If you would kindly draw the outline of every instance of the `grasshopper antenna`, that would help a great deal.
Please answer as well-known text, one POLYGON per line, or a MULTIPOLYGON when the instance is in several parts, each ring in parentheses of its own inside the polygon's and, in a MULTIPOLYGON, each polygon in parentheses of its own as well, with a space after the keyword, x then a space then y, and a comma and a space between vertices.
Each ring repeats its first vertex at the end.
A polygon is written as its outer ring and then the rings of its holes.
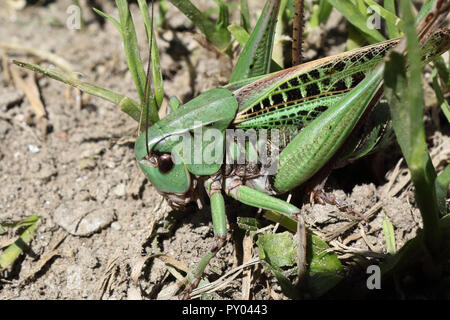
POLYGON ((141 109, 138 132, 141 132, 142 118, 145 117, 145 138, 146 144, 145 142, 146 147, 147 155, 150 156, 150 151, 148 145, 148 138, 149 116, 149 101, 153 98, 151 95, 151 84, 153 80, 151 69, 152 52, 153 40, 154 26, 153 28, 154 12, 154 1, 152 0, 151 3, 151 16, 150 35, 149 39, 150 47, 149 58, 147 66, 145 86, 144 87, 144 97, 141 104, 141 109))

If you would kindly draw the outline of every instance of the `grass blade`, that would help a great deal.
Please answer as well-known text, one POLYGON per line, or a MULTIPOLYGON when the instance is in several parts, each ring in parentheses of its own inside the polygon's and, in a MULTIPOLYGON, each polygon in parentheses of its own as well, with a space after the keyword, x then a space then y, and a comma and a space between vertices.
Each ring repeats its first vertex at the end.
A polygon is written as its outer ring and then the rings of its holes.
POLYGON ((356 6, 353 2, 349 1, 332 0, 328 0, 346 19, 363 33, 366 37, 369 43, 374 43, 381 42, 387 40, 375 29, 370 29, 368 26, 368 18, 367 13, 363 15, 358 6, 356 6))
POLYGON ((140 112, 140 105, 135 101, 121 94, 116 93, 87 82, 82 81, 56 69, 45 68, 45 69, 35 64, 26 63, 21 61, 13 60, 13 63, 19 66, 44 75, 72 86, 79 89, 84 92, 101 98, 120 106, 123 111, 135 120, 139 122, 140 112))
POLYGON ((234 82, 240 80, 269 73, 270 71, 274 36, 274 32, 278 15, 280 3, 280 0, 267 0, 262 13, 250 37, 242 51, 238 61, 235 66, 229 82, 234 82))
POLYGON ((250 32, 252 30, 251 26, 250 15, 249 11, 248 0, 240 0, 240 25, 248 32, 250 32))
POLYGON ((449 123, 450 123, 450 107, 443 94, 440 86, 438 80, 438 70, 435 66, 432 71, 433 87, 434 90, 439 103, 442 110, 449 123))
POLYGON ((6 248, 0 256, 0 271, 5 269, 12 264, 23 251, 25 251, 28 245, 32 239, 36 228, 39 217, 37 216, 32 216, 23 220, 16 224, 16 226, 27 226, 23 232, 15 242, 6 248))
POLYGON ((229 32, 224 28, 217 29, 215 25, 196 7, 192 3, 190 0, 171 0, 169 1, 188 17, 187 18, 191 20, 196 27, 202 32, 209 41, 221 51, 225 51, 228 47, 230 42, 231 36, 229 32))
POLYGON ((409 1, 402 1, 400 6, 405 25, 405 31, 407 39, 407 47, 408 55, 407 59, 402 55, 396 52, 391 52, 385 70, 385 92, 391 109, 392 121, 395 133, 403 154, 410 170, 415 189, 417 203, 421 212, 424 226, 424 236, 427 247, 436 257, 439 253, 441 235, 439 227, 439 213, 435 185, 436 173, 427 149, 425 139, 425 131, 423 121, 423 112, 422 63, 414 21, 409 1), (406 65, 411 66, 406 71, 406 65))
POLYGON ((155 99, 156 105, 157 103, 156 110, 160 108, 163 100, 164 94, 164 86, 161 68, 160 58, 156 41, 156 36, 154 30, 151 26, 152 26, 151 18, 149 15, 149 10, 146 1, 142 0, 138 0, 138 4, 143 18, 147 34, 148 42, 151 38, 153 43, 149 43, 149 47, 151 59, 152 75, 154 91, 155 99))
POLYGON ((383 219, 382 225, 385 239, 387 252, 392 255, 396 253, 396 248, 395 235, 393 226, 391 222, 387 216, 384 216, 383 219))
MULTIPOLYGON (((145 94, 144 94, 146 79, 146 73, 140 56, 136 32, 131 14, 129 10, 128 3, 126 0, 116 0, 116 6, 118 7, 119 15, 119 21, 95 8, 94 11, 111 21, 116 27, 122 36, 126 60, 132 77, 139 95, 140 100, 141 102, 145 100, 145 94)), ((155 124, 159 119, 158 112, 155 104, 150 103, 150 110, 149 114, 150 122, 155 124)))
POLYGON ((434 58, 434 65, 436 68, 438 72, 440 78, 442 82, 445 86, 450 86, 450 73, 449 69, 446 64, 442 56, 441 56, 434 58))
POLYGON ((448 198, 447 196, 450 183, 450 165, 447 165, 445 169, 439 174, 436 180, 436 187, 435 185, 438 202, 439 209, 441 217, 446 215, 449 213, 447 207, 446 201, 448 198))
MULTIPOLYGON (((386 21, 386 24, 387 32, 390 39, 400 37, 400 29, 394 24, 388 21, 386 21)), ((384 0, 384 8, 394 15, 396 16, 395 0, 384 0)))

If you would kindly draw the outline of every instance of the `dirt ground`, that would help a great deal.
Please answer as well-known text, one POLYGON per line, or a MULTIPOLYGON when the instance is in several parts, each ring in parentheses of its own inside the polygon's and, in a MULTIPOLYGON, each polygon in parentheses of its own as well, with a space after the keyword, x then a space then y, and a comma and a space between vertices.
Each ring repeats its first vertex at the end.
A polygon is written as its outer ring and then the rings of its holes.
MULTIPOLYGON (((39 77, 37 81, 48 119, 49 133, 43 134, 42 123, 34 116, 27 97, 7 77, 6 67, 12 58, 33 62, 33 56, 23 54, 23 50, 8 51, 2 50, 0 83, 0 221, 17 220, 36 214, 41 218, 29 252, 18 259, 12 268, 5 271, 0 279, 0 299, 152 299, 173 297, 176 277, 199 260, 213 242, 213 232, 209 209, 172 212, 164 200, 146 180, 136 165, 133 150, 137 124, 114 105, 95 97, 86 97, 51 79, 39 77)), ((362 226, 329 205, 304 206, 306 220, 311 229, 322 235, 336 252, 345 266, 364 265, 386 256, 386 247, 381 224, 384 217, 388 217, 394 226, 397 249, 416 235, 422 223, 407 172, 397 147, 393 146, 388 150, 336 172, 331 176, 327 189, 346 201, 356 210, 365 214, 372 213, 368 226, 362 226)), ((17 11, 0 8, 0 44, 14 44, 51 52, 67 60, 84 80, 137 99, 137 94, 124 57, 120 35, 111 23, 99 23, 91 12, 85 12, 86 28, 82 31, 66 29, 67 9, 73 1, 62 0, 17 11)), ((174 8, 170 7, 166 27, 160 31, 158 39, 165 83, 165 104, 171 95, 185 101, 208 89, 226 84, 232 68, 232 61, 201 46, 195 39, 195 31, 185 17, 174 8)), ((222 299, 285 299, 275 279, 257 263, 242 272, 234 269, 241 263, 253 261, 258 255, 255 245, 246 238, 240 241, 232 238, 212 262, 206 273, 210 283, 215 281, 217 290, 212 297, 222 299)), ((305 58, 312 59, 344 50, 346 25, 337 13, 322 32, 309 35, 305 58)), ((436 101, 428 84, 427 99, 429 121, 428 140, 433 160, 439 171, 450 161, 450 138, 448 130, 441 127, 445 122, 435 115, 436 101)), ((132 9, 141 43, 146 43, 137 6, 133 4, 132 9)), ((103 11, 117 17, 117 11, 112 1, 97 1, 103 11)), ((7 243, 16 236, 10 232, 0 237, 0 244, 7 243)), ((239 216, 241 207, 232 204, 230 208, 239 216)), ((303 194, 293 193, 293 199, 302 200, 303 194)), ((429 69, 424 78, 430 83, 429 69)), ((208 1, 195 1, 204 7, 208 1)))

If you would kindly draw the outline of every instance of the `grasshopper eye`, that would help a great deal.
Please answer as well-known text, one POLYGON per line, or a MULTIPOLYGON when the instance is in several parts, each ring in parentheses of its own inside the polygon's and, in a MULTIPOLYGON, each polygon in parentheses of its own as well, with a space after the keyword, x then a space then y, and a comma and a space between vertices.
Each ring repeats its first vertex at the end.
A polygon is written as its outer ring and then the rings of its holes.
POLYGON ((162 154, 158 159, 158 168, 161 173, 165 174, 169 172, 173 169, 174 165, 174 163, 170 154, 162 154))

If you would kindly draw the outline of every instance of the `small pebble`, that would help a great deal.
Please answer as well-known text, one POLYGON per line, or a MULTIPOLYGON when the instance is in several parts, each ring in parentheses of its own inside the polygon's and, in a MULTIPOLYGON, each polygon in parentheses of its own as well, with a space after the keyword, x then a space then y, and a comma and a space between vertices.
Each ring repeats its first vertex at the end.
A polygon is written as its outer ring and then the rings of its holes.
POLYGON ((117 231, 120 231, 122 228, 120 224, 121 223, 115 222, 114 221, 111 225, 111 228, 117 231))
POLYGON ((39 147, 38 147, 35 145, 28 145, 28 148, 31 153, 38 153, 40 151, 39 147))
POLYGON ((81 170, 82 169, 90 170, 96 167, 96 162, 94 159, 90 158, 83 158, 78 161, 77 164, 81 170))
POLYGON ((71 234, 78 236, 88 236, 104 228, 112 223, 114 219, 114 214, 112 209, 104 208, 93 203, 87 202, 81 202, 68 201, 59 206, 55 211, 53 215, 53 218, 56 223, 71 234))
POLYGON ((126 195, 126 186, 124 184, 120 184, 115 187, 114 187, 113 191, 116 196, 118 197, 122 197, 126 195))

